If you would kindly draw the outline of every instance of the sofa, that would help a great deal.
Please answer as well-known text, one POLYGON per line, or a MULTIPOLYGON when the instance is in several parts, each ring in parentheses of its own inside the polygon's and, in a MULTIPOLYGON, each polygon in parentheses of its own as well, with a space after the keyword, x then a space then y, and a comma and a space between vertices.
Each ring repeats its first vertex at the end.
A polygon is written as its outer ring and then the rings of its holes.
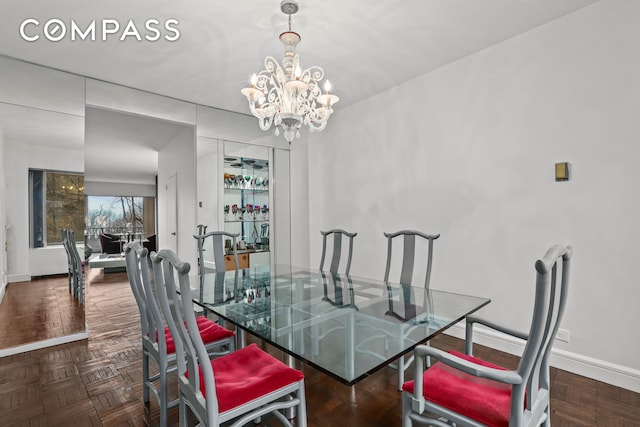
POLYGON ((102 253, 107 254, 117 254, 122 252, 124 241, 121 241, 120 237, 116 235, 104 232, 99 234, 99 239, 102 253))
POLYGON ((156 235, 152 235, 147 238, 143 243, 143 247, 147 248, 149 252, 149 253, 153 252, 157 250, 156 245, 156 235))

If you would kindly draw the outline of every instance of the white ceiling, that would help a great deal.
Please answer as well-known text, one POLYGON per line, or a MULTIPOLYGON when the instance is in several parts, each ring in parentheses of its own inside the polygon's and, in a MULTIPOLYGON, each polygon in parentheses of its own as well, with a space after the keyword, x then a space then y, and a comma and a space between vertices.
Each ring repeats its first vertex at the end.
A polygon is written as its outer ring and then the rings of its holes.
MULTIPOLYGON (((287 29, 287 17, 280 12, 280 0, 118 0, 98 1, 76 0, 0 0, 0 54, 111 82, 221 109, 248 114, 248 105, 239 90, 246 85, 248 76, 262 68, 264 56, 271 55, 280 59, 283 52, 277 35, 287 29), (105 41, 100 40, 101 31, 97 31, 98 41, 72 41, 67 37, 56 43, 42 37, 34 42, 26 42, 20 37, 19 27, 27 17, 40 20, 39 32, 34 26, 28 28, 31 34, 42 34, 43 24, 52 18, 59 18, 70 28, 72 20, 84 29, 92 20, 115 19, 124 27, 131 18, 143 37, 146 33, 143 22, 153 17, 162 22, 172 18, 177 20, 180 37, 177 41, 138 41, 132 37, 119 42, 122 31, 105 41)), ((301 33, 302 39, 298 49, 303 67, 314 65, 322 66, 340 98, 336 114, 344 107, 589 5, 598 0, 383 0, 300 0, 300 10, 293 18, 293 30, 301 33)))

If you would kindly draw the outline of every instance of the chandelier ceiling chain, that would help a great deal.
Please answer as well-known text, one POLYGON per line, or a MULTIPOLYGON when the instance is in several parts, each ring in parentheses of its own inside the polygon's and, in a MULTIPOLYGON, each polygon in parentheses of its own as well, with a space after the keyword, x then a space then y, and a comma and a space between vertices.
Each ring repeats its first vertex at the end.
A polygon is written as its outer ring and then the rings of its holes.
POLYGON ((328 80, 324 82, 324 93, 320 84, 324 76, 324 70, 318 66, 312 66, 306 69, 301 70, 299 56, 294 50, 301 39, 299 34, 292 31, 292 15, 298 11, 297 0, 282 0, 281 11, 288 15, 288 31, 281 33, 279 37, 284 46, 284 57, 281 64, 271 56, 267 56, 264 61, 265 69, 251 77, 250 86, 242 89, 241 93, 247 97, 251 113, 258 118, 260 128, 265 131, 274 126, 276 136, 282 128, 285 138, 290 144, 295 137, 300 138, 300 128, 303 124, 309 127, 310 132, 320 131, 324 129, 333 111, 333 105, 339 101, 338 97, 331 93, 331 86, 328 80))

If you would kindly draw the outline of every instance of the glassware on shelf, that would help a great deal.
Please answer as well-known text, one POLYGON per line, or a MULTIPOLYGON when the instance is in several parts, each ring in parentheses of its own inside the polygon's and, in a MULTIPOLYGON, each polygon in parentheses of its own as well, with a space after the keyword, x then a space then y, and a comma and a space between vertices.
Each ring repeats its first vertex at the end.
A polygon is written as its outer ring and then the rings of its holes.
MULTIPOLYGON (((224 167, 223 171, 224 199, 222 203, 224 216, 224 229, 241 235, 249 252, 269 252, 270 248, 269 241, 269 172, 269 162, 265 159, 253 159, 233 156, 224 158, 224 167)), ((261 254, 255 258, 256 265, 263 263, 268 255, 261 254)), ((255 304, 263 292, 256 292, 251 298, 251 303, 255 304)))
POLYGON ((244 206, 238 206, 238 204, 224 205, 224 221, 265 221, 269 220, 269 207, 265 204, 261 206, 259 205, 247 204, 244 206))
POLYGON ((250 190, 257 191, 268 191, 268 178, 256 175, 252 176, 247 174, 233 174, 225 171, 224 176, 224 188, 227 189, 250 190))

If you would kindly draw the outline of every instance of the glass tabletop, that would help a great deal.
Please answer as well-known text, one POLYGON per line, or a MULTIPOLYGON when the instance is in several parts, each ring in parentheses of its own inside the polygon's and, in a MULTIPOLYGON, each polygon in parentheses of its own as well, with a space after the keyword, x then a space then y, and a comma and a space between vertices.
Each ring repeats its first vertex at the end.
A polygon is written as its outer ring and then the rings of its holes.
POLYGON ((451 326, 489 303, 489 299, 362 278, 283 265, 262 266, 241 270, 207 274, 190 277, 193 301, 222 318, 291 355, 321 370, 346 384, 353 384, 451 326))

